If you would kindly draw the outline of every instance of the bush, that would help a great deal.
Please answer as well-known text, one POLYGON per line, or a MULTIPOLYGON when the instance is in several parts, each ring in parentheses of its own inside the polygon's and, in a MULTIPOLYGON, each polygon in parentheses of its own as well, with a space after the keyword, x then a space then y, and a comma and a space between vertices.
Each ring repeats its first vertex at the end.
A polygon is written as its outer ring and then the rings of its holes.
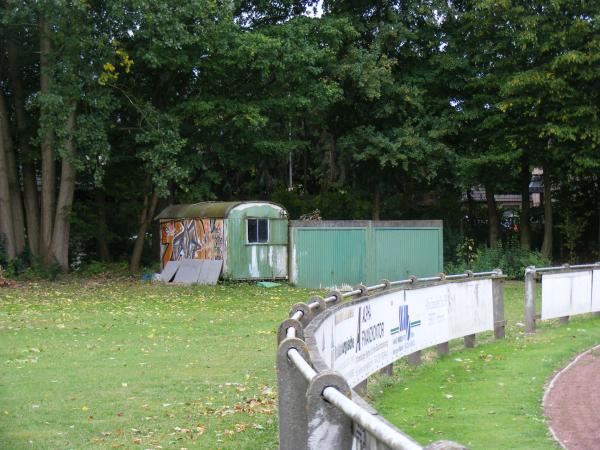
POLYGON ((544 257, 538 252, 521 249, 517 243, 513 242, 493 248, 484 247, 477 249, 471 261, 461 260, 447 264, 445 268, 446 273, 460 273, 466 270, 471 270, 475 272, 483 272, 492 270, 499 267, 507 277, 511 279, 524 279, 524 271, 527 266, 545 267, 550 265, 551 261, 544 257))
POLYGON ((130 276, 131 274, 128 267, 127 262, 111 262, 111 263, 92 260, 88 263, 82 265, 76 272, 79 275, 83 277, 101 277, 110 278, 115 277, 130 276))
POLYGON ((61 266, 57 264, 44 265, 40 264, 37 260, 32 260, 30 265, 17 273, 17 279, 25 280, 42 279, 51 281, 55 281, 63 272, 61 266))

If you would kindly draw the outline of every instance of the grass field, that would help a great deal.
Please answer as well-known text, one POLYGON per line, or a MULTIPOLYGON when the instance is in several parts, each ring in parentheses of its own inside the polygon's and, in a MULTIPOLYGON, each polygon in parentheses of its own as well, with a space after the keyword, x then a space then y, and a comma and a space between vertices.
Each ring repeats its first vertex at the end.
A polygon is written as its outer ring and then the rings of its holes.
POLYGON ((293 303, 307 299, 311 292, 285 286, 269 289, 244 284, 209 287, 178 287, 128 281, 99 282, 71 280, 65 283, 38 283, 0 291, 0 449, 113 448, 220 448, 257 449, 277 447, 277 425, 274 359, 276 350, 276 328, 293 303))
MULTIPOLYGON (((275 330, 293 303, 306 300, 312 292, 284 286, 270 290, 242 283, 210 287, 163 286, 128 280, 99 281, 74 279, 59 283, 32 283, 0 291, 0 448, 12 449, 104 448, 183 449, 277 449, 276 387, 274 364, 276 345, 275 330)), ((540 401, 546 379, 576 353, 600 342, 600 318, 576 317, 568 327, 558 327, 554 321, 543 325, 535 336, 526 336, 516 322, 522 322, 523 283, 506 283, 507 340, 494 342, 490 333, 478 336, 478 348, 464 351, 461 342, 452 342, 452 354, 439 360, 432 352, 427 363, 414 369, 399 361, 393 378, 381 378, 368 387, 376 407, 387 418, 424 444, 437 439, 454 439, 474 449, 513 448, 554 448, 543 420, 540 401)))
POLYGON ((507 340, 493 342, 489 334, 484 335, 477 348, 465 350, 460 342, 455 341, 451 355, 439 358, 430 353, 430 360, 422 366, 414 368, 399 363, 393 378, 384 378, 369 386, 374 405, 382 415, 423 444, 442 439, 456 440, 472 449, 547 449, 560 448, 550 437, 544 419, 541 403, 544 385, 555 370, 563 366, 576 354, 600 343, 600 318, 576 315, 568 326, 559 327, 557 321, 542 322, 536 335, 525 335, 518 322, 523 322, 523 283, 508 282, 505 291, 506 314, 508 319, 507 340))

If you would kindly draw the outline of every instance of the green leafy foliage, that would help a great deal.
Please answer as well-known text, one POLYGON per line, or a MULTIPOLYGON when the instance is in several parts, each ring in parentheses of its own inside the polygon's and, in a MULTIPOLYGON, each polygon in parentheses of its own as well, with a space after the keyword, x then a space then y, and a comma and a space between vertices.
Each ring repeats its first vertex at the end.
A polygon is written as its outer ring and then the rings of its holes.
MULTIPOLYGON (((72 214, 73 260, 126 259, 133 249, 133 236, 151 236, 155 230, 139 233, 141 218, 147 218, 153 196, 158 197, 157 206, 206 200, 276 199, 289 208, 294 216, 320 208, 326 218, 443 219, 450 238, 448 256, 462 235, 482 243, 484 233, 470 229, 462 194, 473 186, 486 186, 497 194, 519 192, 533 167, 545 167, 553 196, 560 197, 565 186, 574 185, 587 199, 570 212, 562 200, 557 204, 554 255, 563 259, 574 252, 587 259, 585 242, 598 241, 598 206, 591 200, 600 196, 598 145, 600 141, 598 83, 600 76, 597 4, 570 0, 492 3, 480 0, 445 3, 426 1, 368 3, 331 1, 319 2, 299 0, 220 3, 208 0, 176 1, 37 2, 28 3, 12 0, 2 3, 0 42, 15 45, 18 62, 8 64, 7 54, 1 54, 0 85, 8 106, 8 115, 17 159, 40 171, 39 145, 51 130, 56 161, 67 160, 77 169, 72 214), (40 23, 49 23, 48 90, 40 91, 40 23), (26 124, 18 130, 16 96, 11 78, 13 71, 22 82, 26 124), (567 233, 566 216, 579 215, 593 210, 579 236, 567 233), (77 113, 75 130, 68 131, 66 119, 74 107, 77 113), (65 150, 65 142, 72 137, 77 147, 74 155, 65 150), (20 140, 28 141, 35 149, 26 154, 20 140), (288 168, 290 160, 293 174, 290 187, 288 168)), ((155 257, 144 245, 146 262, 155 257)), ((534 247, 540 247, 539 236, 533 236, 534 247)), ((18 184, 24 185, 21 172, 17 171, 18 184)))
POLYGON ((551 265, 551 261, 544 257, 538 252, 521 249, 517 242, 513 241, 506 244, 500 243, 496 248, 483 247, 476 249, 472 240, 466 240, 460 244, 456 251, 458 258, 457 262, 447 264, 445 268, 446 273, 461 273, 467 270, 471 270, 475 272, 482 272, 494 270, 496 268, 500 268, 509 279, 524 279, 524 269, 529 266, 546 267, 551 265))

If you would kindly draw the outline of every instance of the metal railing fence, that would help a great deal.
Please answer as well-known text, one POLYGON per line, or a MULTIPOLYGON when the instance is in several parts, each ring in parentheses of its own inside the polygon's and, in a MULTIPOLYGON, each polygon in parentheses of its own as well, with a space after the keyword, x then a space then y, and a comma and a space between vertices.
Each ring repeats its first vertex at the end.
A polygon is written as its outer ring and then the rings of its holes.
MULTIPOLYGON (((305 329, 313 319, 327 309, 344 301, 363 299, 375 293, 386 292, 395 287, 424 287, 456 281, 465 281, 492 278, 493 292, 494 335, 497 340, 505 336, 503 290, 501 284, 505 277, 499 268, 493 271, 476 273, 469 271, 462 274, 447 275, 441 274, 433 277, 419 278, 412 276, 405 280, 393 281, 384 280, 373 286, 359 285, 349 292, 331 291, 326 297, 314 296, 306 303, 293 304, 288 318, 283 321, 278 330, 278 344, 277 363, 279 398, 279 427, 280 449, 284 450, 325 449, 366 449, 415 450, 424 448, 409 436, 385 420, 357 394, 358 384, 353 391, 342 375, 332 370, 317 357, 311 359, 315 342, 305 340, 305 329)), ((437 441, 425 449, 464 449, 462 445, 449 441, 437 441)), ((464 342, 466 347, 474 347, 475 335, 465 335, 464 342)), ((408 356, 409 363, 420 363, 420 350, 408 356)), ((448 342, 436 345, 440 354, 448 353, 448 342)), ((381 372, 391 373, 391 364, 381 372)))
MULTIPOLYGON (((530 266, 525 269, 525 302, 524 306, 525 312, 525 331, 528 333, 534 333, 536 328, 536 321, 541 319, 542 315, 536 313, 536 280, 542 280, 544 275, 557 274, 566 274, 582 272, 591 272, 592 278, 594 271, 600 271, 600 262, 595 263, 574 265, 566 264, 559 266, 537 268, 534 266, 530 266)), ((568 324, 570 315, 559 316, 559 322, 562 324, 568 324)), ((593 294, 590 291, 590 296, 593 294)))

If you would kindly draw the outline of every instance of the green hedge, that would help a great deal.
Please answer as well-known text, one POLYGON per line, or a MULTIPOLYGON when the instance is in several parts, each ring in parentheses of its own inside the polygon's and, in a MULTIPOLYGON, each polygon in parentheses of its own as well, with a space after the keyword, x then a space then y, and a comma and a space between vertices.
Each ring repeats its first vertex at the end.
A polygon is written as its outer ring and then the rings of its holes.
POLYGON ((480 272, 492 270, 499 267, 507 277, 511 279, 523 279, 525 267, 532 265, 538 267, 543 267, 551 265, 551 261, 540 254, 539 252, 521 249, 517 244, 501 245, 495 248, 491 248, 485 247, 477 249, 473 248, 472 252, 465 254, 464 250, 465 244, 458 244, 462 248, 457 250, 457 255, 461 255, 462 259, 447 264, 444 271, 449 274, 456 273, 460 273, 466 270, 471 270, 475 272, 480 272))

